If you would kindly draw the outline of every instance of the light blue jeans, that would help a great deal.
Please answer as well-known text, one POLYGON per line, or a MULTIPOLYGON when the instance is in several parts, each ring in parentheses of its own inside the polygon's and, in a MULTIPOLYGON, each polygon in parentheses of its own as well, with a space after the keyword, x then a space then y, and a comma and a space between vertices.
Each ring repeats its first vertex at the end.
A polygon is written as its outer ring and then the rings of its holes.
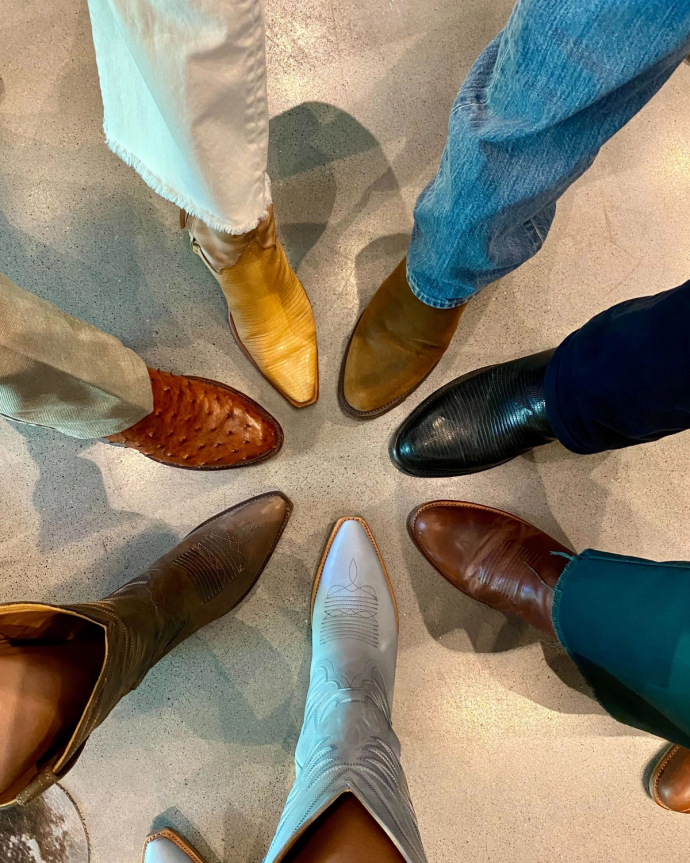
POLYGON ((418 298, 433 307, 446 308, 460 305, 485 286, 513 270, 540 250, 554 217, 558 198, 592 163, 600 147, 646 104, 690 51, 690 0, 518 0, 505 28, 480 55, 463 84, 451 112, 447 142, 437 175, 418 198, 407 266, 409 283, 418 298))

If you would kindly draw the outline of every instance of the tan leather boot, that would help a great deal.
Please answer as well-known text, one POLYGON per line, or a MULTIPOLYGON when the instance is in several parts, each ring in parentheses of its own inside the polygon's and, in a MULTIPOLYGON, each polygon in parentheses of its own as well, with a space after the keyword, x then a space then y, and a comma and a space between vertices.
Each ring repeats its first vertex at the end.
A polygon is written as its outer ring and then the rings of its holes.
POLYGON ((195 217, 181 213, 181 223, 189 231, 193 250, 201 257, 220 285, 228 304, 230 325, 239 346, 267 380, 295 407, 307 407, 318 399, 318 357, 315 321, 307 294, 288 262, 277 236, 272 205, 268 216, 251 232, 241 235, 223 233, 210 228, 195 217))
POLYGON ((272 492, 243 502, 203 523, 146 571, 101 601, 63 606, 35 603, 0 604, 0 807, 27 803, 65 775, 75 763, 92 731, 102 723, 119 701, 142 681, 149 669, 184 639, 234 608, 251 590, 268 561, 291 514, 292 504, 281 492, 272 492), (65 704, 64 687, 83 686, 81 695, 75 690, 65 704))
POLYGON ((690 750, 678 745, 673 744, 664 750, 657 760, 650 777, 649 790, 654 801, 663 808, 686 814, 690 813, 690 750))
POLYGON ((465 305, 449 309, 438 309, 425 304, 414 295, 406 279, 406 260, 405 258, 379 288, 360 317, 351 336, 342 364, 339 387, 340 403, 345 412, 358 419, 368 419, 380 416, 403 402, 428 376, 444 354, 456 330, 465 305))

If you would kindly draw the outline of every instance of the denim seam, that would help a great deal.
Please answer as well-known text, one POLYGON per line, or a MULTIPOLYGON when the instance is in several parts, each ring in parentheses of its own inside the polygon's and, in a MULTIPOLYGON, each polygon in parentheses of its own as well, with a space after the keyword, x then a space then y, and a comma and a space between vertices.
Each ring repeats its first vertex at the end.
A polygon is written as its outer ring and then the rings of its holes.
POLYGON ((431 296, 420 290, 411 276, 408 268, 407 273, 407 281, 414 295, 422 302, 429 306, 440 309, 451 309, 465 304, 469 300, 469 296, 450 300, 440 300, 431 296))
POLYGON ((464 108, 475 106, 486 106, 488 102, 487 98, 482 99, 472 98, 467 98, 456 102, 453 106, 450 113, 452 117, 464 108))

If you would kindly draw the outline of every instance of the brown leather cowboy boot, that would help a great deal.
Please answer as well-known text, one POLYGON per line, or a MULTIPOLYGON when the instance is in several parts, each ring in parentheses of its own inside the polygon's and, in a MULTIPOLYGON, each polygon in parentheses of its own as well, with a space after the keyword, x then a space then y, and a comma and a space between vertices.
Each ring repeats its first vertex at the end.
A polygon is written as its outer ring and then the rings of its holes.
POLYGON ((654 765, 649 782, 649 791, 654 801, 663 808, 686 814, 690 813, 690 750, 678 745, 672 744, 663 751, 654 765))
POLYGON ((405 258, 379 288, 360 317, 350 338, 341 368, 339 387, 340 404, 345 412, 358 419, 371 419, 380 416, 403 402, 428 376, 444 354, 454 334, 466 305, 448 309, 438 309, 424 303, 413 294, 406 277, 405 258))
POLYGON ((152 460, 173 467, 197 470, 219 470, 244 467, 268 460, 280 451, 283 441, 283 431, 277 420, 257 403, 242 393, 220 382, 203 378, 177 375, 149 368, 153 397, 153 411, 131 427, 104 439, 109 443, 135 449, 152 460))
POLYGON ((76 762, 91 732, 103 722, 116 704, 142 681, 148 670, 172 649, 202 627, 233 609, 251 590, 268 561, 291 514, 292 504, 281 492, 272 492, 243 502, 205 522, 147 570, 99 602, 60 606, 37 603, 11 603, 0 605, 0 806, 27 803, 66 774, 76 762))
MULTIPOLYGON (((408 519, 408 530, 412 539, 430 563, 449 581, 464 593, 497 610, 516 614, 556 640, 551 614, 554 589, 573 552, 534 526, 514 516, 496 509, 467 502, 440 500, 421 505, 412 511, 408 519)), ((690 813, 690 750, 671 744, 657 759, 649 779, 649 793, 658 805, 675 812, 690 813)))
POLYGON ((291 405, 300 408, 313 404, 318 398, 318 357, 316 328, 312 308, 305 290, 289 263, 277 235, 272 205, 267 216, 254 230, 242 235, 234 235, 214 230, 197 218, 181 212, 181 225, 189 231, 193 250, 200 256, 219 284, 228 304, 230 325, 238 345, 262 374, 291 405))
POLYGON ((554 587, 573 552, 537 528, 517 517, 496 509, 466 502, 442 500, 421 505, 411 512, 408 521, 408 530, 412 539, 431 564, 449 581, 462 592, 497 610, 518 615, 556 640, 551 614, 554 587))

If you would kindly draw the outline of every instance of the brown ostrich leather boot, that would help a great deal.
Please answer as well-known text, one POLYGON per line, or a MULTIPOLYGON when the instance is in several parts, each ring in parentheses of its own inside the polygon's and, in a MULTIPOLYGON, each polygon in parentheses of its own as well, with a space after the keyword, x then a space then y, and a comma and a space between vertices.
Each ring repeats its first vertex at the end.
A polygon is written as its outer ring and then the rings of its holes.
POLYGON ((75 763, 93 730, 103 722, 119 701, 140 684, 149 669, 184 639, 237 606, 254 585, 268 561, 291 514, 292 505, 281 492, 272 492, 243 502, 203 523, 147 570, 99 602, 60 606, 38 603, 12 603, 0 605, 0 807, 27 803, 65 775, 75 763))
POLYGON ((106 442, 135 449, 152 460, 174 467, 198 470, 218 470, 250 466, 266 460, 277 454, 283 444, 283 431, 277 420, 255 402, 240 392, 220 382, 203 378, 177 375, 149 368, 153 397, 154 410, 129 429, 105 438, 106 442))
POLYGON ((408 530, 414 542, 433 566, 449 581, 464 593, 497 610, 515 614, 556 639, 551 614, 554 587, 573 553, 541 530, 517 517, 499 510, 467 502, 441 500, 424 504, 412 511, 408 519, 408 530))

